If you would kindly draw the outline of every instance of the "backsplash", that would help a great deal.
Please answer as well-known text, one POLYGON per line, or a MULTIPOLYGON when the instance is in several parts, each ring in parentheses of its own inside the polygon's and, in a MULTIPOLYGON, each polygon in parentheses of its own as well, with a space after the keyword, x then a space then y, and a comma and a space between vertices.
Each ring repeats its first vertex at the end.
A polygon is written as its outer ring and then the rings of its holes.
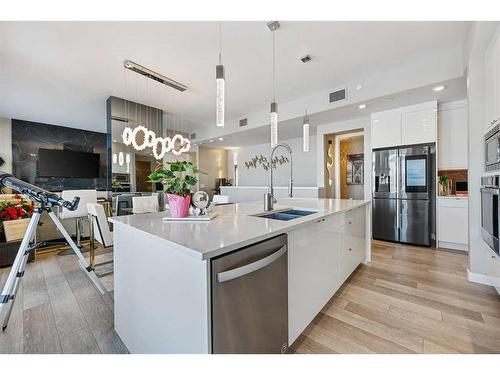
POLYGON ((446 170, 442 169, 444 170, 438 170, 438 176, 445 175, 452 181, 452 190, 451 194, 456 194, 455 186, 455 182, 460 181, 468 182, 468 170, 466 169, 460 169, 446 170))

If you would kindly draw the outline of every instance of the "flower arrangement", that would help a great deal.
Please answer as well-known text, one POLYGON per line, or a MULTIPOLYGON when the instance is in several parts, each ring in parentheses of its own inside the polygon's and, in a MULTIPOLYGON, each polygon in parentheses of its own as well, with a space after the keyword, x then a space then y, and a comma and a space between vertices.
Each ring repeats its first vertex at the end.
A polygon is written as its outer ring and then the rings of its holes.
POLYGON ((23 199, 23 197, 17 194, 11 199, 1 202, 0 203, 0 221, 7 221, 28 218, 32 217, 34 207, 33 202, 23 199))

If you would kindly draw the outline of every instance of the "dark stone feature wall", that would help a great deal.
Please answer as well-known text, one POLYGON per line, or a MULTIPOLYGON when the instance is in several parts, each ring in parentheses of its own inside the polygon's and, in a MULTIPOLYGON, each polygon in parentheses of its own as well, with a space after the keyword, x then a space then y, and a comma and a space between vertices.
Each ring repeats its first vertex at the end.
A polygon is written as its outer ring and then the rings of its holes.
POLYGON ((107 190, 111 183, 111 176, 108 172, 111 139, 108 134, 46 124, 12 119, 12 152, 13 160, 12 167, 14 176, 47 190, 56 192, 64 190, 79 189, 88 189, 107 190), (38 168, 38 148, 64 150, 62 149, 100 154, 100 178, 63 178, 57 177, 51 178, 39 177, 38 168))

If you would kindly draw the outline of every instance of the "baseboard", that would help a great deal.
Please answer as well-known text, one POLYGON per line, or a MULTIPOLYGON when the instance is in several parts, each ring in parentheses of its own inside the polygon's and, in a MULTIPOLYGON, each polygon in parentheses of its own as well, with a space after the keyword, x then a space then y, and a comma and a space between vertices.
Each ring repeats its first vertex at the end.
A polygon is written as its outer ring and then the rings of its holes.
POLYGON ((452 242, 438 241, 438 247, 441 248, 456 250, 464 251, 467 252, 469 251, 468 244, 454 243, 452 242))
POLYGON ((472 272, 468 269, 467 270, 468 280, 472 282, 480 283, 494 287, 499 295, 500 293, 500 278, 472 272))

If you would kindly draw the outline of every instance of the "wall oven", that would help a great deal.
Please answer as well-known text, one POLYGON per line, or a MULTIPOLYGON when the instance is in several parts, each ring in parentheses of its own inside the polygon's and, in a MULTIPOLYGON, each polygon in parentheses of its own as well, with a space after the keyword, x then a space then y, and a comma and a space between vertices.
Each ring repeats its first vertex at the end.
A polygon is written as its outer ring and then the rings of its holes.
POLYGON ((485 147, 484 146, 485 158, 485 171, 491 171, 500 170, 500 124, 497 119, 496 125, 487 132, 484 137, 484 141, 485 147))
POLYGON ((500 255, 499 250, 499 204, 500 182, 500 176, 495 176, 482 177, 481 200, 481 227, 482 238, 497 255, 500 255))

